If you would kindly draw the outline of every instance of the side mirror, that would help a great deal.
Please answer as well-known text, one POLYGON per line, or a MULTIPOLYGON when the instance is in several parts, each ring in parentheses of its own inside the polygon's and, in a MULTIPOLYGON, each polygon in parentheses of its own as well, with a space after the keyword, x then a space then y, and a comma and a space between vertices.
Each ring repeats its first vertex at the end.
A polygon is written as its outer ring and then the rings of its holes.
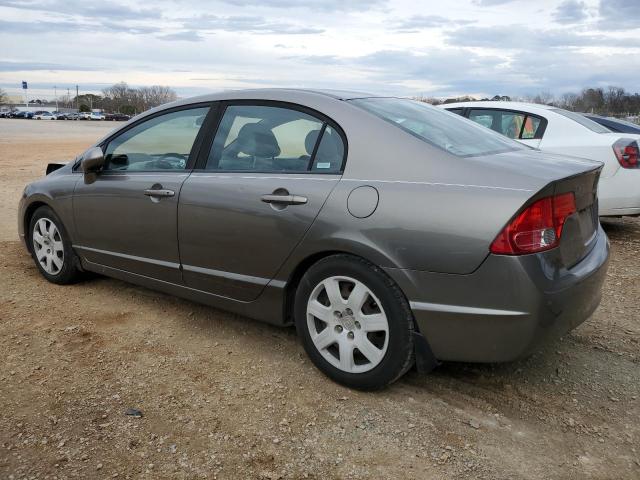
POLYGON ((81 167, 84 174, 84 181, 88 184, 92 183, 96 180, 97 172, 105 165, 105 158, 102 149, 98 147, 94 147, 85 152, 81 161, 81 167))
POLYGON ((85 152, 81 161, 81 166, 84 173, 94 172, 100 169, 104 165, 105 161, 103 152, 101 148, 97 147, 94 147, 85 152))

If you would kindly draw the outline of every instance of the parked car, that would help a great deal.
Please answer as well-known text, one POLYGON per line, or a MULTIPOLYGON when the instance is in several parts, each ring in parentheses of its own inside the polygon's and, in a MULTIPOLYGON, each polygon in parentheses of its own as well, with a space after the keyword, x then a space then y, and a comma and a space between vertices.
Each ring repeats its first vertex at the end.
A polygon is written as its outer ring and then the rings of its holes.
POLYGON ((105 120, 105 116, 103 113, 99 112, 91 112, 89 118, 89 120, 105 120))
POLYGON ((77 113, 67 113, 65 116, 65 120, 78 120, 79 118, 79 114, 77 113))
POLYGON ((640 216, 640 172, 639 149, 640 135, 615 133, 599 124, 577 113, 550 106, 516 102, 466 102, 447 104, 440 106, 468 118, 473 121, 525 144, 543 151, 580 157, 605 162, 599 184, 599 216, 640 216))
POLYGON ((298 90, 270 89, 229 92, 183 100, 145 112, 94 145, 75 161, 26 186, 19 205, 19 232, 41 274, 52 283, 65 284, 76 280, 82 270, 100 273, 283 326, 294 324, 313 363, 332 379, 352 387, 371 390, 399 379, 415 362, 421 372, 433 368, 439 360, 500 363, 526 355, 546 338, 560 335, 582 323, 598 305, 608 260, 608 241, 597 219, 597 182, 603 164, 536 151, 442 110, 411 100, 298 90))
POLYGON ((131 118, 129 117, 131 116, 123 114, 119 113, 113 113, 111 114, 106 114, 106 116, 105 120, 112 121, 127 121, 131 118))
POLYGON ((33 112, 25 111, 16 111, 18 112, 14 112, 11 116, 11 118, 25 119, 29 119, 33 117, 33 112))
POLYGON ((91 116, 91 112, 79 112, 78 115, 78 119, 81 120, 90 120, 91 116))
POLYGON ((589 114, 583 113, 582 115, 591 120, 607 128, 613 132, 622 133, 629 133, 636 134, 640 135, 640 125, 624 120, 611 117, 605 117, 593 114, 589 114))
POLYGON ((55 115, 50 112, 44 111, 42 112, 37 112, 33 115, 33 119, 38 120, 56 120, 57 118, 55 115))

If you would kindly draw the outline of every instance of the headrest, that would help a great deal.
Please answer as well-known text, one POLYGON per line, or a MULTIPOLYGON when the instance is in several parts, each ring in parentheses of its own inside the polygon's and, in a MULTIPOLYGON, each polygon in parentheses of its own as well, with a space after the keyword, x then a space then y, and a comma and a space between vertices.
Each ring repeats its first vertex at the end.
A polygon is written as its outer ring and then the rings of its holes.
POLYGON ((236 139, 238 151, 250 156, 267 158, 271 158, 279 156, 281 151, 275 136, 269 128, 259 123, 249 123, 242 126, 236 139))

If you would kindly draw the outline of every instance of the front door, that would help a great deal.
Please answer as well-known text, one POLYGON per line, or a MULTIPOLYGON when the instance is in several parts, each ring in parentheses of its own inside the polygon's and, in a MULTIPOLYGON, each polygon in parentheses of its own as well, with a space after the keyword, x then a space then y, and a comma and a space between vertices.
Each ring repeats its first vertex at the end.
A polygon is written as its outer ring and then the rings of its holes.
POLYGON ((208 106, 169 111, 144 120, 107 141, 104 146, 106 164, 93 183, 78 182, 74 195, 74 209, 77 244, 73 246, 87 261, 174 283, 182 283, 177 237, 177 208, 181 188, 189 174, 193 155, 193 145, 209 108, 208 106))
POLYGON ((332 189, 340 179, 345 155, 343 136, 331 121, 293 106, 232 104, 227 106, 210 149, 201 158, 201 169, 194 171, 183 186, 179 206, 179 238, 184 281, 188 286, 214 294, 243 301, 255 300, 310 227, 332 189))

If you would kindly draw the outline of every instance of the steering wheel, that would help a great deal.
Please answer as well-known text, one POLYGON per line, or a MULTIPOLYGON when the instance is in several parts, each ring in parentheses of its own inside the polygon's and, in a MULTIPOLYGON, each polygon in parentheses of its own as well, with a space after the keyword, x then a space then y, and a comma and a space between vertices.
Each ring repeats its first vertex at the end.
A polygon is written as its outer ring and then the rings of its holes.
POLYGON ((163 154, 154 162, 156 167, 160 169, 180 169, 185 168, 186 162, 185 155, 173 152, 163 154))

